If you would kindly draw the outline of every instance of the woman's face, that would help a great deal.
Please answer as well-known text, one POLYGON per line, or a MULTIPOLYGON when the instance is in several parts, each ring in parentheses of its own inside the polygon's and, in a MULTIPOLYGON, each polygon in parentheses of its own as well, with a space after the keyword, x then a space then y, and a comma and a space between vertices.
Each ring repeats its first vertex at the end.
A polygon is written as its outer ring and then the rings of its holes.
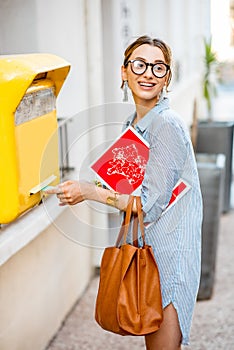
MULTIPOLYGON (((161 92, 168 79, 168 72, 164 78, 157 78, 152 72, 152 67, 148 66, 146 70, 143 74, 139 75, 133 73, 131 69, 131 64, 129 63, 126 67, 122 66, 122 79, 128 81, 128 85, 132 92, 133 97, 136 104, 153 107, 157 102, 159 98, 161 92)), ((134 60, 138 59, 143 61, 147 63, 152 63, 154 64, 160 61, 166 63, 163 53, 160 48, 147 44, 143 44, 135 49, 128 60, 134 60)))

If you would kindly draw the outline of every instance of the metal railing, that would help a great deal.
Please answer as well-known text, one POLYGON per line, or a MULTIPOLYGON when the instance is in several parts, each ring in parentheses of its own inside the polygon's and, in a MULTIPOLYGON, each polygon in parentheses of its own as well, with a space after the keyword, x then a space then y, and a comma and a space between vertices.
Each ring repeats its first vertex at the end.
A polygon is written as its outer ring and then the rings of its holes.
POLYGON ((70 173, 68 172, 74 171, 75 168, 70 165, 69 152, 68 131, 68 123, 72 121, 72 119, 68 118, 58 118, 58 124, 59 150, 59 157, 60 177, 62 179, 70 173))

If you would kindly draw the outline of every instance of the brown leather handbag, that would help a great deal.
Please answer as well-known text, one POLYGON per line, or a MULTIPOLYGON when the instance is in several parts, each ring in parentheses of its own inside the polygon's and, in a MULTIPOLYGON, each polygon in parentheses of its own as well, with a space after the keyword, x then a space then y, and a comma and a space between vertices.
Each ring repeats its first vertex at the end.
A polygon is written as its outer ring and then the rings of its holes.
POLYGON ((163 317, 162 303, 159 274, 157 266, 151 246, 145 244, 143 215, 140 197, 136 197, 130 196, 126 214, 115 246, 105 248, 101 263, 99 287, 96 301, 95 318, 98 324, 105 330, 122 335, 145 335, 157 331, 160 327, 163 317), (133 229, 133 245, 127 244, 126 242, 132 215, 132 209, 134 198, 136 198, 137 210, 137 215, 134 216, 133 229), (140 226, 140 231, 142 236, 143 246, 138 248, 138 226, 140 226), (118 246, 121 240, 123 240, 122 245, 118 246))

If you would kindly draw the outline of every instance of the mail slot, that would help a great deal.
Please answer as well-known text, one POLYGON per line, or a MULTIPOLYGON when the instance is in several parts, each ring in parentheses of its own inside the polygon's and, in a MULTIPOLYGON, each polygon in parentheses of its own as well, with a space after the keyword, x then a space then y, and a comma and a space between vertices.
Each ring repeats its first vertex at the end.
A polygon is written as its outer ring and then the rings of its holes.
POLYGON ((59 164, 56 107, 56 99, 70 69, 70 64, 58 56, 47 54, 28 54, 20 55, 0 56, 0 172, 0 223, 9 223, 20 215, 40 202, 41 198, 41 191, 45 186, 59 184, 59 164))

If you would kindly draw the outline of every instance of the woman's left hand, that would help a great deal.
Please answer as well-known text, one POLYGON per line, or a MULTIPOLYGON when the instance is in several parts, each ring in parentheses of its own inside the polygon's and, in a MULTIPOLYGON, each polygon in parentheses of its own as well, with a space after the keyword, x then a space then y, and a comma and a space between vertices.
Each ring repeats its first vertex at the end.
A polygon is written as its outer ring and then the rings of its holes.
POLYGON ((52 189, 45 190, 44 193, 49 194, 56 194, 60 202, 59 203, 60 206, 69 205, 74 205, 83 201, 87 199, 89 199, 89 194, 90 192, 95 190, 95 185, 92 185, 94 184, 83 181, 74 181, 70 180, 59 184, 58 186, 52 189))

